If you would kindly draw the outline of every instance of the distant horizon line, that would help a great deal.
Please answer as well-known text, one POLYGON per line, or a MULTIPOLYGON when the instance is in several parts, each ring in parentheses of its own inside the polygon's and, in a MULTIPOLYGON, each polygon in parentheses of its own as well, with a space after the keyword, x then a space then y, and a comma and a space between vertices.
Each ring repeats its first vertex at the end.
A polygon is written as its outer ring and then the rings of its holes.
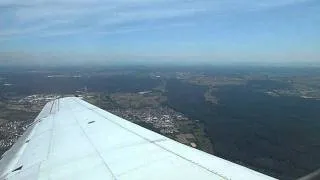
POLYGON ((120 68, 191 68, 189 67, 198 68, 254 68, 296 68, 300 69, 307 68, 313 68, 317 69, 320 68, 320 63, 316 64, 291 63, 272 64, 256 63, 231 63, 233 64, 225 63, 215 63, 217 64, 209 63, 189 63, 183 64, 175 63, 167 64, 155 63, 127 64, 123 64, 110 64, 109 65, 93 64, 89 66, 87 65, 60 65, 41 65, 37 64, 23 65, 0 65, 0 69, 18 69, 37 70, 42 69, 46 70, 59 69, 71 69, 75 68, 84 69, 97 69, 120 68))

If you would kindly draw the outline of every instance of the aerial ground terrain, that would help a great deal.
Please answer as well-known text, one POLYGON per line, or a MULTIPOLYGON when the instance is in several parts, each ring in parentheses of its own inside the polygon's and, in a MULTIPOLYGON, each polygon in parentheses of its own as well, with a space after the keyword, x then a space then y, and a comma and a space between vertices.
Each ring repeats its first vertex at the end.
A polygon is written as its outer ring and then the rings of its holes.
POLYGON ((7 151, 11 146, 30 124, 42 108, 45 103, 56 98, 67 96, 77 96, 99 107, 135 123, 164 135, 180 142, 280 179, 294 179, 300 177, 320 168, 320 69, 314 68, 299 68, 225 67, 161 68, 132 67, 126 68, 91 69, 52 69, 46 70, 16 69, 0 69, 0 155, 7 151))

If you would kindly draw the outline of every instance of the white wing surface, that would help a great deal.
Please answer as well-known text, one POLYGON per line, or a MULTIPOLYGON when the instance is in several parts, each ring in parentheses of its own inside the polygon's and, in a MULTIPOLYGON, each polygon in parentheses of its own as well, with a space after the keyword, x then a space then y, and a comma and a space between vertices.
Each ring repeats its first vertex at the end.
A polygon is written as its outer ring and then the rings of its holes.
POLYGON ((199 180, 212 179, 242 179, 247 180, 274 179, 265 175, 182 144, 139 126, 103 110, 78 98, 70 97, 54 100, 46 105, 33 123, 11 149, 5 153, 0 161, 0 180, 10 180, 14 179, 23 180, 57 180, 88 179, 92 180, 99 179, 107 180, 111 179, 124 180, 180 180, 195 179, 199 180))

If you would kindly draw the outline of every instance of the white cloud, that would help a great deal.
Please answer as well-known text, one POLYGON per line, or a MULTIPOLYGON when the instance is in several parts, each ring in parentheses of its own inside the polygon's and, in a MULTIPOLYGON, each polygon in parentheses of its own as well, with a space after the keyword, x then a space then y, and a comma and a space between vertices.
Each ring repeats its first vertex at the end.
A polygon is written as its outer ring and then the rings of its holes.
POLYGON ((136 26, 145 22, 152 21, 155 23, 161 20, 166 20, 170 25, 172 20, 180 19, 191 19, 195 16, 201 16, 206 17, 210 12, 210 15, 240 11, 257 10, 282 6, 306 1, 308 0, 245 0, 241 1, 235 0, 218 0, 214 1, 204 0, 30 0, 26 1, 16 0, 0 0, 0 10, 5 10, 0 13, 0 38, 6 38, 24 36, 30 34, 51 34, 51 36, 57 35, 77 33, 89 30, 91 34, 95 31, 100 32, 102 28, 107 29, 111 26, 119 25, 119 29, 126 25, 124 31, 132 24, 136 26))
POLYGON ((149 27, 130 28, 124 28, 120 30, 106 31, 97 31, 96 33, 100 35, 105 35, 120 34, 132 32, 150 31, 155 30, 160 30, 165 29, 169 27, 180 27, 178 28, 185 27, 183 28, 188 27, 196 25, 192 23, 173 23, 171 24, 161 25, 149 27))

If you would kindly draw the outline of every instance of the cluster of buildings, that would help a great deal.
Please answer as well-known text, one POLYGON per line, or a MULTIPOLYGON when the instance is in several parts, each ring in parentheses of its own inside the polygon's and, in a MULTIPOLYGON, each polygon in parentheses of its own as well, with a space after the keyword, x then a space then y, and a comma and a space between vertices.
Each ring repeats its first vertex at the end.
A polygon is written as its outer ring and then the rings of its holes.
POLYGON ((135 122, 143 122, 151 124, 154 128, 158 129, 162 134, 171 134, 178 133, 179 131, 177 126, 175 122, 187 119, 187 118, 183 116, 183 115, 168 108, 164 107, 160 107, 158 108, 151 108, 133 109, 127 108, 129 109, 118 109, 110 110, 110 112, 119 116, 125 119, 135 122))
POLYGON ((132 109, 128 108, 124 109, 115 109, 108 111, 123 118, 130 121, 138 123, 142 122, 150 124, 154 128, 160 131, 160 133, 166 136, 172 137, 181 143, 188 145, 195 148, 197 147, 196 140, 195 136, 191 132, 185 133, 178 128, 182 126, 176 123, 182 121, 188 122, 188 118, 184 116, 184 115, 166 107, 159 107, 158 108, 154 108, 132 109))
POLYGON ((24 104, 24 103, 28 103, 35 104, 35 103, 40 104, 45 104, 47 102, 54 100, 58 98, 60 98, 60 96, 58 95, 48 94, 50 95, 46 94, 34 94, 36 95, 31 95, 24 98, 20 100, 19 99, 19 103, 24 104))
POLYGON ((8 150, 16 141, 23 133, 26 129, 27 128, 29 123, 22 121, 12 121, 8 122, 0 124, 0 152, 8 150))

